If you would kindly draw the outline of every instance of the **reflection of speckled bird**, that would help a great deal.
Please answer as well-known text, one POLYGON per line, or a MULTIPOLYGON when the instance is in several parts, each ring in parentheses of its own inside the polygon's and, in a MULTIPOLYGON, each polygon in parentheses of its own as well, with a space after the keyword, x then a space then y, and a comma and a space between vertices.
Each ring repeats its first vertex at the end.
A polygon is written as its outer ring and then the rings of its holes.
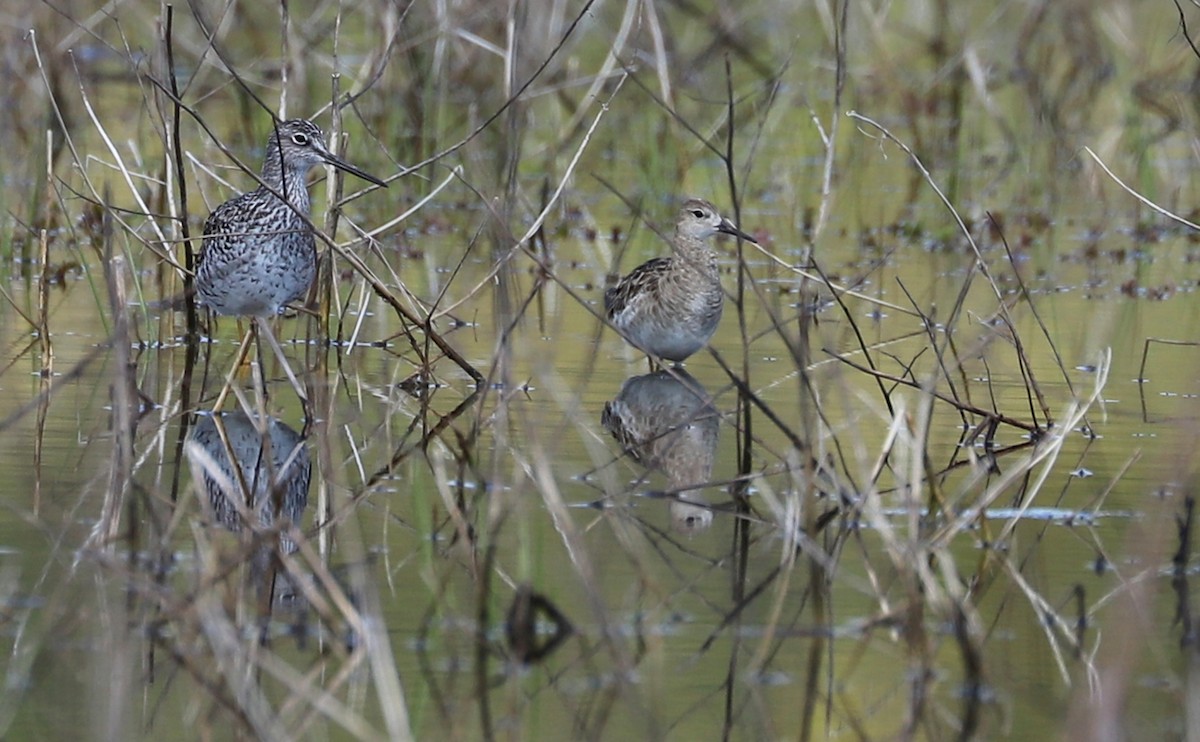
POLYGON ((731 234, 751 242, 757 242, 720 215, 712 204, 701 199, 688 199, 678 213, 672 240, 673 255, 655 258, 642 264, 605 292, 605 312, 608 319, 631 344, 652 355, 679 363, 704 346, 714 334, 722 314, 724 296, 718 271, 716 252, 705 241, 717 233, 731 234))
POLYGON ((628 378, 615 399, 605 404, 601 419, 602 424, 633 458, 648 468, 662 471, 668 480, 668 488, 675 496, 670 505, 673 522, 683 530, 697 530, 711 524, 712 513, 700 497, 699 488, 710 482, 719 432, 720 416, 702 385, 680 368, 628 378))
POLYGON ((220 204, 205 222, 202 250, 196 272, 196 293, 200 302, 219 315, 271 316, 279 313, 288 303, 305 297, 316 271, 315 239, 307 219, 311 209, 306 177, 311 168, 325 162, 379 186, 387 185, 329 152, 319 127, 307 120, 297 119, 279 123, 268 139, 261 176, 265 185, 220 204))
MULTIPOLYGON (((311 474, 310 456, 304 439, 292 428, 271 417, 266 422, 269 457, 263 446, 264 437, 249 417, 238 411, 222 414, 220 418, 241 474, 235 472, 217 428, 217 420, 212 416, 201 416, 189 435, 189 441, 204 451, 212 463, 209 467, 200 459, 193 457, 203 472, 203 484, 217 521, 231 530, 241 530, 242 522, 238 505, 231 498, 245 502, 246 493, 239 482, 244 482, 251 499, 243 508, 257 517, 261 526, 268 527, 276 522, 276 513, 299 527, 307 503, 311 474)), ((284 539, 284 549, 291 552, 295 545, 284 539)))

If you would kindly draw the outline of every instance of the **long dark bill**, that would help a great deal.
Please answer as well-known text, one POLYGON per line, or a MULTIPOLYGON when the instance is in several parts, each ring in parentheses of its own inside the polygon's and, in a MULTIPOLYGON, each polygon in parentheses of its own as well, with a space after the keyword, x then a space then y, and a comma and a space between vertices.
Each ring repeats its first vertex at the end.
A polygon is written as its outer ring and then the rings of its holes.
POLYGON ((326 161, 339 169, 379 186, 388 187, 388 184, 374 176, 329 153, 323 153, 322 156, 326 161))
POLYGON ((723 218, 721 222, 717 227, 717 231, 723 233, 739 237, 754 244, 758 244, 756 239, 739 229, 727 219, 723 218))

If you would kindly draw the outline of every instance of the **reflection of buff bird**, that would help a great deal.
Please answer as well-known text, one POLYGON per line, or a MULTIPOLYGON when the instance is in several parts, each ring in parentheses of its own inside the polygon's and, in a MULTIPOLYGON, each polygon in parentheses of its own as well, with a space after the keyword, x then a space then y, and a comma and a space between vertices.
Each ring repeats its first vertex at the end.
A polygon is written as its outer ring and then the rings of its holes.
POLYGON ((702 199, 688 199, 677 215, 671 256, 651 259, 634 270, 605 292, 605 314, 614 327, 634 346, 656 357, 679 363, 704 346, 714 334, 722 314, 724 296, 718 271, 717 254, 705 240, 719 233, 734 235, 751 242, 757 242, 720 215, 712 204, 702 199))
POLYGON ((202 250, 196 272, 196 293, 201 303, 219 315, 274 316, 289 303, 305 297, 317 269, 314 234, 308 223, 310 201, 306 179, 309 169, 324 162, 382 187, 387 184, 330 153, 319 127, 307 120, 297 119, 279 123, 269 138, 260 179, 266 184, 219 205, 205 222, 202 250))
POLYGON ((661 470, 667 478, 669 491, 673 493, 670 510, 674 523, 681 529, 694 531, 710 525, 713 513, 700 496, 700 488, 710 483, 719 432, 720 416, 703 386, 680 368, 630 378, 625 381, 616 398, 604 406, 601 423, 635 460, 650 469, 661 470))

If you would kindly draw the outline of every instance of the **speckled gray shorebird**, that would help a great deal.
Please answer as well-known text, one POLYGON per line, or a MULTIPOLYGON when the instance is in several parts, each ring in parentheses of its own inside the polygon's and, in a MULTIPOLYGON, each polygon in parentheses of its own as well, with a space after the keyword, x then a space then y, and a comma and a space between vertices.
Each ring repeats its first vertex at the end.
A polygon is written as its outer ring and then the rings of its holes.
POLYGON ((717 254, 705 240, 719 233, 734 235, 751 242, 757 242, 720 215, 716 208, 707 201, 693 198, 686 201, 677 216, 671 256, 651 259, 638 267, 605 292, 604 300, 606 317, 631 344, 653 356, 679 364, 705 345, 715 332, 722 314, 724 297, 717 265, 717 254))
POLYGON ((203 243, 195 280, 196 294, 201 304, 220 315, 268 317, 280 313, 287 304, 305 296, 316 273, 315 235, 309 225, 310 201, 306 179, 311 168, 324 162, 381 187, 387 184, 330 153, 320 128, 308 120, 294 119, 278 123, 268 140, 261 175, 264 185, 220 204, 205 221, 203 243))

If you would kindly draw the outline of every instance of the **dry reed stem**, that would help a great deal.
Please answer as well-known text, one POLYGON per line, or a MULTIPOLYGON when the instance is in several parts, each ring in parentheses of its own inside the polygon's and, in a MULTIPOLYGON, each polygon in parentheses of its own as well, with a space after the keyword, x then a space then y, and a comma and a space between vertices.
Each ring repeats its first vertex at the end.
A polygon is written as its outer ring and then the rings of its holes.
MULTIPOLYGON (((1008 327, 1015 328, 1004 294, 995 280, 987 263, 984 259, 980 249, 955 207, 935 181, 929 171, 910 147, 877 122, 854 111, 848 111, 847 116, 870 125, 880 132, 885 139, 889 140, 902 149, 921 174, 927 184, 951 214, 964 238, 972 250, 977 268, 987 281, 997 299, 997 311, 1008 327)), ((1014 329, 1012 339, 1024 370, 1028 375, 1028 387, 1037 397, 1043 410, 1048 408, 1041 390, 1035 380, 1022 343, 1014 329)))
MULTIPOLYGON (((130 195, 136 203, 141 213, 148 215, 154 213, 145 202, 141 192, 134 182, 134 178, 127 165, 95 111, 83 82, 83 77, 76 64, 75 69, 81 101, 94 127, 101 138, 113 159, 115 170, 120 173, 130 195)), ((160 250, 152 240, 138 239, 162 261, 179 270, 184 269, 175 261, 174 256, 160 250)), ((106 198, 102 198, 88 175, 83 161, 76 160, 80 173, 97 203, 107 206, 111 201, 106 198)), ((156 220, 148 219, 149 224, 155 235, 159 244, 168 244, 167 238, 156 220)), ((113 209, 105 210, 122 225, 129 234, 137 236, 140 232, 119 219, 113 209)))
MULTIPOLYGON (((634 665, 616 631, 616 627, 609 616, 609 609, 601 597, 596 576, 596 567, 563 497, 546 454, 540 446, 536 446, 527 465, 531 483, 536 487, 549 514, 553 528, 559 536, 570 563, 581 580, 591 616, 599 626, 600 639, 619 670, 619 677, 627 679, 634 665)), ((610 524, 620 526, 620 521, 618 517, 609 519, 610 524)), ((620 534, 622 529, 618 527, 616 531, 620 534)))
MULTIPOLYGON (((453 181, 462 177, 462 166, 455 166, 443 181, 436 186, 411 207, 392 220, 370 231, 365 231, 356 224, 350 221, 350 227, 358 233, 356 240, 342 244, 347 250, 352 243, 361 240, 370 247, 379 260, 390 272, 391 281, 403 294, 415 311, 427 311, 427 304, 407 289, 394 268, 384 257, 378 246, 377 236, 402 223, 429 203, 446 187, 453 181)), ((366 318, 366 313, 360 310, 345 351, 347 357, 356 345, 360 329, 366 318)), ((361 306, 365 308, 368 297, 366 292, 362 291, 361 306)), ((428 317, 432 321, 444 316, 447 312, 440 312, 428 317)), ((368 281, 364 275, 364 282, 368 281)))
POLYGON ((1157 204, 1128 185, 1116 175, 1090 147, 1084 145, 1083 150, 1089 155, 1111 180, 1140 202, 1155 212, 1195 231, 1200 232, 1200 226, 1184 218, 1157 204))
POLYGON ((234 361, 227 372, 225 382, 211 408, 211 412, 218 413, 223 409, 226 397, 236 386, 235 381, 237 373, 248 355, 250 347, 254 338, 254 332, 248 328, 244 334, 234 361))
MULTIPOLYGON (((254 317, 253 320, 258 326, 257 338, 265 337, 268 344, 278 360, 294 390, 306 409, 308 404, 308 398, 303 386, 299 382, 283 350, 275 336, 268 319, 261 317, 254 317)), ((265 375, 266 371, 259 363, 259 372, 265 375)))
POLYGON ((38 260, 41 267, 38 295, 38 319, 37 334, 41 352, 39 367, 39 403, 37 409, 36 435, 34 439, 33 466, 35 474, 33 485, 32 508, 35 515, 41 512, 42 478, 42 469, 44 449, 44 439, 50 403, 50 386, 53 375, 53 363, 54 355, 49 322, 49 292, 50 276, 47 231, 43 228, 39 233, 39 255, 38 260))
MULTIPOLYGON (((612 92, 596 114, 569 162, 552 195, 532 223, 520 237, 510 237, 511 246, 476 285, 464 293, 463 298, 437 311, 432 318, 445 316, 475 297, 483 288, 493 283, 499 273, 518 250, 537 261, 540 267, 547 271, 552 271, 552 267, 529 249, 528 242, 541 228, 550 211, 560 198, 590 140, 624 82, 629 77, 627 73, 620 77, 612 92)), ((477 194, 495 219, 500 222, 499 216, 491 203, 476 190, 477 194)), ((591 306, 579 297, 575 297, 583 307, 591 306)), ((567 283, 560 282, 564 289, 571 290, 567 283)), ((464 181, 469 187, 474 188, 464 181)))
MULTIPOLYGON (((915 608, 921 616, 925 603, 942 616, 954 608, 967 619, 966 651, 982 636, 975 612, 961 588, 948 547, 949 541, 964 532, 998 496, 1036 470, 1017 514, 1006 523, 996 542, 1005 543, 1032 503, 1050 471, 1067 434, 1081 421, 1087 408, 1097 400, 1105 382, 1110 361, 1108 357, 1101 359, 1091 398, 1071 405, 1063 415, 1060 424, 1044 435, 1023 461, 1015 463, 964 511, 958 514, 927 540, 919 538, 923 518, 918 511, 921 482, 926 481, 922 468, 933 399, 939 398, 985 419, 997 419, 997 413, 967 405, 960 399, 937 392, 935 376, 924 382, 911 381, 851 363, 857 370, 920 390, 923 398, 916 420, 916 430, 909 427, 903 398, 897 399, 888 433, 870 479, 875 482, 887 461, 892 463, 898 475, 903 474, 902 489, 908 496, 907 538, 886 518, 876 493, 867 494, 858 510, 876 532, 893 566, 910 585, 921 585, 919 592, 909 589, 910 599, 919 594, 919 605, 909 605, 910 616, 915 608), (928 569, 926 553, 936 555, 943 574, 940 578, 928 569)), ((875 122, 850 111, 849 116, 873 125, 908 154, 952 214, 975 253, 977 267, 988 280, 999 302, 998 309, 1011 330, 1021 358, 1025 358, 1001 293, 968 231, 951 204, 910 149, 875 122)), ((1049 605, 1026 584, 1014 564, 1005 559, 1011 577, 1041 615, 1049 605)), ((925 687, 919 680, 912 687, 910 714, 906 727, 909 731, 923 714, 925 687)), ((918 635, 909 636, 910 658, 922 668, 928 667, 927 644, 918 635)), ((785 527, 795 519, 789 511, 776 515, 776 522, 785 527)), ((1048 633, 1046 638, 1058 657, 1056 638, 1048 633)), ((1004 421, 1025 429, 1025 423, 1009 418, 1004 421)), ((885 395, 890 408, 893 399, 885 395)), ((888 613, 886 601, 880 607, 888 613)), ((1030 429, 1039 430, 1035 422, 1030 429)), ((909 623, 910 632, 917 627, 909 623)))
POLYGON ((947 526, 945 533, 966 528, 978 516, 981 511, 991 505, 1009 485, 1018 480, 1016 474, 1031 471, 1037 466, 1041 467, 1014 518, 1010 519, 997 537, 998 542, 1006 542, 1025 512, 1031 507, 1037 493, 1049 475, 1059 452, 1067 437, 1075 432, 1076 428, 1083 420, 1088 409, 1099 399, 1107 380, 1112 361, 1111 350, 1106 350, 1099 359, 1091 393, 1087 399, 1074 402, 1068 406, 1062 417, 1062 422, 1046 433, 1024 463, 1010 467, 1009 472, 999 477, 988 489, 978 503, 965 510, 952 524, 947 526))
MULTIPOLYGON (((351 711, 330 694, 349 680, 353 667, 365 659, 376 668, 376 683, 382 694, 381 707, 386 709, 391 739, 411 738, 402 710, 404 702, 396 683, 387 678, 396 673, 388 648, 371 635, 371 624, 345 596, 318 556, 312 552, 302 534, 293 527, 288 534, 316 576, 323 593, 314 592, 305 575, 294 568, 289 558, 284 560, 289 574, 308 602, 325 618, 332 618, 324 597, 330 598, 350 625, 352 632, 367 642, 349 657, 342 672, 333 679, 326 678, 321 688, 312 686, 321 677, 315 673, 306 679, 265 649, 257 648, 245 655, 248 666, 233 662, 232 636, 245 634, 226 618, 224 612, 205 602, 214 590, 203 586, 196 594, 198 612, 194 618, 209 641, 222 673, 228 679, 235 700, 259 734, 277 734, 283 719, 294 716, 302 699, 309 708, 309 716, 319 713, 361 739, 374 739, 380 736, 361 716, 351 711), (263 670, 290 689, 289 700, 276 712, 252 689, 229 677, 231 673, 237 677, 250 676, 249 666, 263 670)), ((245 493, 249 486, 243 479, 240 465, 233 467, 240 483, 230 482, 206 451, 189 442, 186 453, 194 469, 193 481, 199 483, 206 475, 217 484, 254 535, 245 553, 250 554, 259 547, 253 541, 270 538, 277 526, 264 529, 258 525, 258 511, 247 507, 245 493)), ((214 586, 224 579, 215 568, 217 563, 210 558, 201 562, 212 566, 205 569, 202 584, 214 586)), ((199 530, 195 534, 201 553, 215 554, 199 530)), ((236 462, 222 426, 218 424, 229 460, 236 462)), ((290 452, 284 468, 299 454, 297 449, 290 452)), ((295 737, 290 732, 279 738, 290 739, 295 737)))
MULTIPOLYGON (((216 664, 216 672, 226 686, 237 708, 258 738, 270 740, 286 740, 290 738, 281 722, 274 713, 264 691, 257 681, 255 651, 247 652, 240 630, 229 618, 215 590, 203 590, 196 594, 193 606, 196 618, 194 626, 205 640, 216 664)), ((203 536, 201 526, 193 524, 193 535, 200 550, 200 564, 206 573, 216 573, 218 565, 217 553, 203 536)))
MULTIPOLYGON (((191 297, 194 291, 193 284, 196 255, 191 238, 189 201, 187 183, 184 173, 181 137, 181 109, 179 105, 171 105, 170 125, 163 125, 164 151, 171 153, 170 166, 165 168, 166 182, 165 192, 168 210, 176 227, 171 236, 181 240, 184 247, 184 270, 182 278, 185 297, 191 297), (171 187, 173 180, 176 188, 171 187)), ((168 83, 174 100, 179 100, 180 93, 177 80, 174 49, 174 6, 167 5, 162 44, 164 49, 168 83)), ((199 333, 199 320, 195 301, 189 298, 186 302, 186 325, 188 334, 193 337, 199 333)), ((161 96, 155 96, 156 102, 161 101, 161 96)))
POLYGON ((835 57, 834 86, 834 97, 831 108, 828 135, 815 114, 811 116, 825 146, 822 171, 821 192, 817 219, 813 227, 811 241, 815 243, 823 231, 828 220, 833 201, 833 182, 836 160, 836 146, 840 124, 841 99, 845 88, 847 58, 848 0, 833 0, 834 11, 830 14, 838 16, 831 24, 835 57))

